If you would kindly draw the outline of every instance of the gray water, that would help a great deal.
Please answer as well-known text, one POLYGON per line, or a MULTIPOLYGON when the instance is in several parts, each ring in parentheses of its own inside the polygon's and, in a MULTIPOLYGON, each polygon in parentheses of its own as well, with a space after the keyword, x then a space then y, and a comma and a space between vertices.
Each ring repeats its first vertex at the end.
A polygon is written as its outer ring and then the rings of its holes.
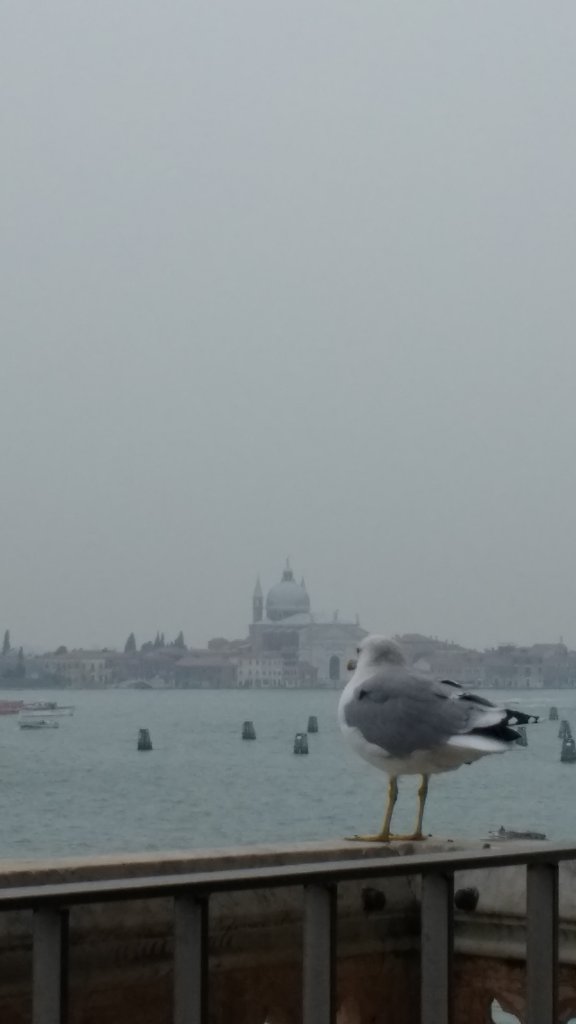
MULTIPOLYGON (((26 858, 134 851, 173 850, 264 842, 332 839, 379 828, 385 799, 385 776, 358 758, 344 743, 336 722, 337 693, 313 691, 147 691, 43 692, 25 697, 76 704, 75 716, 61 719, 59 729, 33 732, 19 729, 17 716, 0 717, 0 857, 26 858), (320 732, 309 737, 309 756, 292 754, 294 734, 304 730, 310 714, 318 716, 320 732), (149 728, 154 746, 152 753, 136 752, 138 728, 149 728), (242 720, 253 719, 257 734, 256 742, 241 741, 242 720)), ((482 837, 497 827, 545 832, 550 839, 576 838, 576 766, 559 763, 558 723, 545 720, 529 729, 529 745, 432 779, 424 829, 443 837, 482 837)), ((505 693, 504 699, 546 717, 551 703, 576 727, 576 691, 505 693)), ((417 779, 402 779, 394 825, 397 830, 413 827, 417 779)), ((22 695, 13 691, 0 692, 0 698, 14 699, 22 695)))

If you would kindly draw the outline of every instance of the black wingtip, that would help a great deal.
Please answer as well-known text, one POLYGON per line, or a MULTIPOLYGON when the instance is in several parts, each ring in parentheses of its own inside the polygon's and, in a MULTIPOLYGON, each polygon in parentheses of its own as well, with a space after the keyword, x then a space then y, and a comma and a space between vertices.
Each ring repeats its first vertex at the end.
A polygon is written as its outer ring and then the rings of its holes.
POLYGON ((513 725, 521 725, 535 723, 539 722, 539 716, 507 708, 505 708, 506 716, 506 723, 513 725))
POLYGON ((452 680, 447 679, 444 679, 440 680, 441 684, 450 686, 458 689, 462 689, 462 684, 459 683, 452 680))
POLYGON ((471 734, 490 737, 505 742, 515 742, 520 738, 520 734, 504 722, 501 722, 491 726, 476 728, 471 730, 471 734))

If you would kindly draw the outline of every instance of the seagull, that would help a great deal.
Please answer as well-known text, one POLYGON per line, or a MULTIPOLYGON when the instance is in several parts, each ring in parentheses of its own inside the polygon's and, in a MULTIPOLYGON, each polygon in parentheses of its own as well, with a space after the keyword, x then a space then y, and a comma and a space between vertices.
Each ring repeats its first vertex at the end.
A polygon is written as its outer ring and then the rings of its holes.
POLYGON ((369 842, 387 842, 395 840, 423 840, 422 825, 430 775, 453 770, 489 754, 505 752, 513 747, 520 734, 510 726, 538 720, 536 716, 500 707, 462 688, 460 684, 449 680, 435 681, 430 677, 409 667, 399 645, 383 636, 372 635, 364 638, 357 650, 358 658, 347 665, 354 673, 342 692, 338 708, 339 724, 344 735, 356 752, 371 764, 387 773, 389 778, 387 807, 380 831, 374 835, 358 835, 351 838, 369 842), (417 774, 422 777, 418 793, 418 811, 414 832, 409 835, 393 835, 390 830, 392 817, 398 794, 398 775, 417 774))

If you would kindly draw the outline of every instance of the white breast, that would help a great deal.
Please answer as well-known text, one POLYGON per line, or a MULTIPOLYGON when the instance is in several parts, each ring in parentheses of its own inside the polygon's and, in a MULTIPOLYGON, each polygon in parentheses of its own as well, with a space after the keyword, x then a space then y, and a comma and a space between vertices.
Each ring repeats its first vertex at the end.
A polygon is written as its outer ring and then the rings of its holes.
POLYGON ((382 770, 388 771, 387 760, 389 755, 384 749, 374 744, 367 742, 358 728, 349 726, 345 718, 345 708, 355 697, 357 690, 362 686, 362 676, 358 677, 359 673, 357 671, 352 677, 342 692, 338 706, 338 719, 341 730, 345 738, 356 752, 367 761, 382 770))

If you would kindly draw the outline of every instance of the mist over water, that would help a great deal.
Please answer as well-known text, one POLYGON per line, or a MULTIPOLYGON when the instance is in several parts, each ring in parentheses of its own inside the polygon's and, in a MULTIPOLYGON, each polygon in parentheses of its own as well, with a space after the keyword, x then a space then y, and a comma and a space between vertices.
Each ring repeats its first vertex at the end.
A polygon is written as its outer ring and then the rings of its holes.
MULTIPOLYGON (((356 757, 341 737, 336 721, 336 692, 244 692, 232 691, 108 691, 73 693, 76 715, 61 720, 60 729, 32 732, 18 729, 17 717, 0 718, 0 857, 30 858, 135 851, 181 850, 230 845, 332 839, 377 828, 384 810, 386 776, 356 757), (295 732, 304 730, 310 715, 318 715, 320 732, 309 736, 309 756, 295 756, 292 751, 295 732), (149 728, 155 749, 148 753, 136 752, 138 728, 149 728), (240 740, 243 720, 253 719, 257 735, 255 743, 240 740)), ((572 838, 575 826, 574 793, 576 766, 559 763, 558 722, 546 721, 550 703, 576 726, 576 691, 494 694, 543 716, 542 722, 528 728, 529 746, 432 778, 424 828, 438 837, 482 838, 497 827, 545 832, 550 839, 572 838)), ((394 826, 404 831, 414 824, 417 779, 402 778, 394 826)), ((42 691, 37 698, 62 700, 62 691, 52 694, 42 691)))

